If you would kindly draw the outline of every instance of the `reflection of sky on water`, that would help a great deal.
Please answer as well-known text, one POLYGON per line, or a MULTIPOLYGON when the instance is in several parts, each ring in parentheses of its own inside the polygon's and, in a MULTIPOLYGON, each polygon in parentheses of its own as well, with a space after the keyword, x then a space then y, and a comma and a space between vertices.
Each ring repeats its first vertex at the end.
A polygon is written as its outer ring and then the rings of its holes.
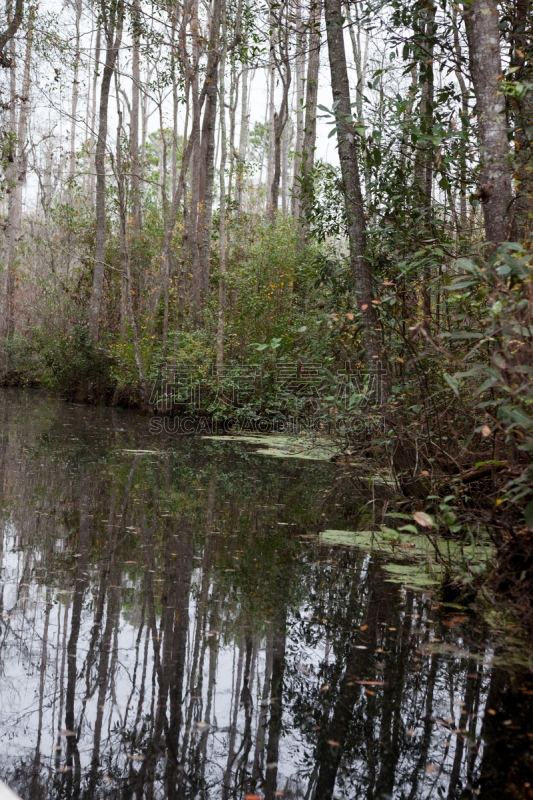
POLYGON ((230 444, 183 439, 171 442, 171 456, 141 457, 123 452, 128 445, 155 449, 140 419, 106 410, 69 407, 55 401, 27 399, 25 394, 6 393, 1 404, 0 469, 3 589, 0 646, 0 776, 25 798, 241 798, 250 793, 267 798, 357 798, 497 797, 506 784, 506 751, 518 748, 515 786, 525 784, 533 738, 527 739, 527 693, 515 704, 511 679, 491 666, 494 652, 480 621, 459 609, 443 609, 434 596, 390 585, 378 562, 365 552, 321 546, 310 536, 323 528, 323 507, 333 528, 336 504, 317 506, 317 496, 337 478, 330 464, 272 461, 230 444), (71 718, 75 736, 64 732, 71 718), (486 782, 494 768, 498 779, 486 782))

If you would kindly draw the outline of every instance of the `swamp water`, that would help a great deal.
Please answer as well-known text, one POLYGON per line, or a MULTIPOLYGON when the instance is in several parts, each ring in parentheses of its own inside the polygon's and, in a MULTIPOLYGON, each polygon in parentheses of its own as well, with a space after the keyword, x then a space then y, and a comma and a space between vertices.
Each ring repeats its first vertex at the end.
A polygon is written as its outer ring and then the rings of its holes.
POLYGON ((372 495, 347 502, 335 493, 340 467, 321 461, 267 456, 250 443, 149 435, 149 420, 124 411, 75 406, 29 393, 0 389, 0 541, 1 545, 0 642, 0 778, 26 800, 73 798, 159 799, 304 798, 311 800, 370 798, 533 798, 533 686, 526 669, 508 670, 494 635, 468 610, 441 604, 434 587, 404 587, 370 549, 339 543, 325 531, 356 531, 362 526, 358 514, 372 495))

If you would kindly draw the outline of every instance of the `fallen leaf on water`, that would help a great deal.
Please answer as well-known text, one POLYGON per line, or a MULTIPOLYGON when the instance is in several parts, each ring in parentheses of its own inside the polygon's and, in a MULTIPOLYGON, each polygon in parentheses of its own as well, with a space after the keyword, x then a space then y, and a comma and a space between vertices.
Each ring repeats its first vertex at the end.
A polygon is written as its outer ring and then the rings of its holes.
POLYGON ((210 724, 203 721, 199 721, 196 723, 196 727, 201 730, 204 730, 210 727, 211 727, 210 724))
POLYGON ((488 425, 484 425, 481 430, 482 437, 485 438, 489 437, 491 434, 491 429, 488 425))
POLYGON ((375 695, 375 692, 371 690, 367 689, 365 689, 365 693, 369 695, 375 695))
POLYGON ((70 766, 65 766, 61 768, 59 768, 55 771, 59 773, 64 773, 72 770, 72 767, 70 766))
POLYGON ((103 780, 108 783, 112 782, 112 778, 108 775, 104 775, 106 776, 103 776, 103 780))
POLYGON ((75 732, 67 729, 60 731, 59 735, 67 737, 76 735, 75 732))
POLYGON ((488 713, 491 715, 496 715, 496 710, 492 709, 488 709, 488 713))
POLYGON ((253 794, 246 794, 245 796, 245 800, 262 800, 261 796, 253 794))
POLYGON ((132 754, 134 755, 128 754, 128 758, 135 761, 142 761, 146 760, 146 756, 142 755, 132 754))
POLYGON ((435 771, 435 766, 433 764, 429 764, 427 768, 427 772, 431 773, 435 771))
POLYGON ((360 625, 360 630, 363 631, 367 630, 369 626, 367 625, 362 625, 361 627, 360 625))
POLYGON ((434 524, 432 519, 426 512, 418 511, 414 513, 413 517, 416 522, 423 527, 432 528, 434 524))
POLYGON ((60 750, 63 748, 59 745, 57 745, 50 748, 54 751, 60 750))
POLYGON ((338 742, 334 740, 328 740, 327 743, 333 746, 340 746, 338 742))
POLYGON ((381 681, 358 680, 357 680, 355 682, 362 685, 376 686, 380 686, 385 685, 385 682, 381 681))

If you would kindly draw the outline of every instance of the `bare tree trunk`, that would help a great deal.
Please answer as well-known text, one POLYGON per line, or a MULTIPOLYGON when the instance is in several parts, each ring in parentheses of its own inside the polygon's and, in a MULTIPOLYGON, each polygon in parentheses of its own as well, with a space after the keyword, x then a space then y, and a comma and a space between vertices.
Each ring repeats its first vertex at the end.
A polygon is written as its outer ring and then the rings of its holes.
POLYGON ((354 291, 362 314, 364 328, 363 339, 369 364, 380 356, 379 338, 376 336, 377 316, 373 303, 372 280, 369 264, 366 257, 366 233, 363 203, 359 176, 357 134, 351 122, 351 109, 349 83, 343 34, 343 20, 340 0, 324 0, 332 90, 334 102, 337 139, 348 224, 348 234, 350 250, 350 261, 354 291))
MULTIPOLYGON (((19 237, 22 214, 22 189, 26 178, 27 156, 26 152, 27 122, 30 100, 30 72, 34 32, 35 8, 33 7, 29 12, 23 75, 20 96, 20 108, 18 122, 16 116, 16 103, 17 99, 16 84, 16 52, 14 39, 10 39, 10 98, 9 131, 12 135, 10 167, 7 171, 7 190, 9 191, 6 247, 0 309, 0 348, 4 349, 6 341, 13 335, 15 327, 14 299, 15 295, 15 269, 17 253, 17 242, 19 237)), ((4 350, 0 364, 2 371, 7 370, 6 354, 4 350)))
MULTIPOLYGON (((421 204, 425 212, 426 227, 429 235, 432 223, 432 197, 434 154, 434 147, 431 142, 434 117, 433 109, 434 95, 433 60, 435 27, 436 6, 431 2, 425 5, 420 13, 421 23, 421 41, 423 49, 420 62, 421 100, 420 106, 421 126, 426 135, 426 142, 419 150, 415 163, 415 182, 419 191, 421 204)), ((424 270, 422 291, 423 302, 424 327, 429 333, 431 326, 431 303, 430 282, 431 276, 428 266, 424 270)))
MULTIPOLYGON (((180 174, 175 191, 173 195, 169 215, 169 223, 166 230, 160 256, 161 262, 160 275, 165 268, 164 262, 169 256, 171 242, 181 200, 186 184, 186 178, 193 150, 197 143, 200 133, 200 115, 210 82, 214 79, 218 62, 218 55, 217 53, 210 67, 206 72, 203 85, 196 106, 196 113, 193 112, 191 132, 183 153, 180 174)), ((153 314, 158 306, 161 294, 162 285, 160 280, 153 294, 152 305, 153 314)), ((185 238, 190 230, 186 221, 185 226, 185 238)), ((184 242, 181 248, 183 252, 186 246, 184 242)))
POLYGON ((283 214, 287 214, 288 186, 288 158, 292 135, 292 125, 291 120, 287 119, 282 136, 281 161, 281 187, 282 209, 283 214))
MULTIPOLYGON (((167 181, 168 177, 167 158, 168 146, 163 118, 163 98, 161 94, 158 105, 159 111, 162 151, 161 164, 162 165, 160 180, 162 200, 163 216, 163 228, 166 233, 169 225, 169 208, 167 190, 167 181)), ((164 303, 163 319, 162 342, 162 358, 163 366, 166 362, 168 338, 169 310, 169 285, 171 273, 170 269, 171 251, 169 246, 166 257, 162 263, 161 276, 161 280, 163 285, 164 303)))
POLYGON ((509 149, 507 137, 507 124, 505 110, 505 97, 500 88, 499 79, 502 74, 498 5, 497 0, 473 0, 464 7, 469 49, 471 74, 476 98, 481 167, 481 189, 486 239, 494 246, 509 239, 513 224, 514 212, 512 204, 513 198, 509 160, 509 149))
POLYGON ((291 210, 292 216, 298 219, 301 214, 301 193, 299 183, 301 175, 304 129, 304 113, 303 108, 305 73, 305 52, 307 37, 302 21, 302 0, 297 0, 296 9, 296 20, 295 24, 296 32, 296 53, 295 57, 296 65, 295 75, 296 81, 295 106, 296 127, 295 134, 295 149, 293 167, 293 189, 291 201, 291 210))
MULTIPOLYGON (((91 76, 92 72, 90 60, 87 63, 87 98, 85 108, 84 133, 84 140, 82 166, 82 178, 81 189, 83 198, 87 197, 87 192, 90 186, 90 155, 92 138, 92 134, 90 126, 91 122, 91 106, 92 102, 91 85, 91 76)), ((91 31, 89 49, 89 53, 92 54, 93 48, 93 35, 94 31, 91 31)))
MULTIPOLYGON (((516 150, 515 154, 516 166, 517 195, 516 202, 516 240, 530 244, 533 237, 533 177, 531 169, 531 151, 533 136, 531 129, 531 120, 533 120, 533 92, 530 82, 529 89, 524 92, 517 103, 514 112, 516 150)), ((515 0, 514 9, 510 12, 513 14, 512 53, 511 65, 517 69, 513 74, 515 81, 526 85, 531 79, 533 71, 531 58, 526 54, 533 39, 533 15, 531 9, 531 3, 526 0, 515 0)))
POLYGON ((219 288, 216 351, 216 364, 218 380, 222 379, 224 356, 224 337, 226 294, 226 196, 225 180, 226 144, 226 115, 224 99, 225 91, 225 69, 227 46, 226 0, 222 0, 221 16, 222 40, 222 52, 220 58, 219 78, 220 112, 221 150, 220 166, 219 253, 219 288))
POLYGON ((273 62, 274 57, 273 44, 273 35, 272 33, 271 40, 270 58, 272 62, 269 68, 269 75, 270 79, 269 88, 269 117, 268 140, 267 170, 266 185, 266 194, 267 214, 270 213, 270 208, 272 192, 272 187, 274 171, 274 159, 275 147, 274 143, 275 137, 275 66, 273 62))
MULTIPOLYGON (((119 225, 120 259, 122 274, 122 283, 125 288, 127 318, 131 329, 134 357, 139 383, 141 387, 143 407, 150 410, 150 394, 140 354, 138 334, 133 305, 133 289, 127 235, 127 212, 121 143, 122 129, 122 114, 119 106, 118 108, 117 151, 115 176, 117 184, 119 204, 119 225)), ((117 92, 117 105, 118 103, 118 90, 117 92)))
POLYGON ((95 156, 96 150, 95 145, 96 123, 97 84, 99 69, 101 47, 101 26, 99 21, 97 21, 97 29, 95 49, 95 57, 92 90, 92 104, 91 125, 90 134, 91 138, 90 157, 90 201, 92 207, 95 203, 96 169, 95 162, 95 156))
POLYGON ((106 62, 104 68, 101 87, 99 117, 99 129, 95 160, 96 174, 96 222, 95 255, 92 292, 89 310, 88 326, 93 340, 97 341, 99 337, 101 307, 103 298, 103 290, 105 263, 106 235, 106 215, 105 202, 106 184, 105 161, 107 138, 109 94, 112 77, 114 73, 122 37, 123 15, 123 7, 122 2, 117 9, 111 8, 108 16, 102 0, 102 13, 105 23, 106 51, 106 62))
MULTIPOLYGON (((141 154, 139 168, 140 185, 143 182, 145 173, 147 157, 146 156, 146 144, 148 128, 149 108, 149 96, 147 88, 144 89, 141 105, 142 110, 141 131, 141 154)), ((149 64, 146 71, 145 87, 148 87, 151 79, 152 72, 152 68, 149 64)), ((142 229, 142 207, 140 210, 140 223, 142 229)))
POLYGON ((280 187, 282 137, 288 118, 288 99, 291 80, 291 71, 289 57, 289 40, 287 15, 288 11, 287 7, 282 7, 276 20, 279 31, 279 41, 280 57, 278 61, 274 48, 271 49, 271 58, 275 59, 276 67, 282 83, 283 94, 279 112, 274 112, 274 164, 269 212, 270 218, 274 219, 278 209, 279 192, 280 187))
MULTIPOLYGON (((368 30, 365 34, 364 45, 362 45, 361 38, 361 27, 359 21, 359 6, 354 2, 355 17, 355 25, 352 19, 350 7, 350 2, 346 2, 345 6, 346 12, 346 18, 348 22, 353 54, 357 77, 356 94, 356 113, 358 122, 364 122, 363 98, 364 94, 363 92, 368 64, 368 51, 369 35, 368 30)), ((364 166, 365 188, 366 203, 370 203, 370 171, 365 161, 364 166)))
POLYGON ((70 155, 69 178, 72 183, 76 172, 76 154, 75 150, 76 138, 76 120, 78 100, 78 85, 80 58, 80 26, 82 10, 82 4, 81 0, 74 0, 76 15, 75 23, 76 37, 75 41, 76 45, 72 94, 71 111, 71 130, 70 155))
MULTIPOLYGON (((200 139, 199 132, 201 111, 199 93, 199 64, 200 56, 198 36, 193 36, 193 59, 191 89, 193 120, 193 129, 196 121, 198 130, 193 142, 190 176, 190 193, 188 246, 191 254, 192 290, 192 314, 193 324, 197 325, 199 321, 199 315, 203 306, 202 287, 198 233, 199 196, 200 190, 199 182, 200 166, 200 139)), ((196 3, 193 13, 197 24, 198 7, 196 3)))
MULTIPOLYGON (((200 159, 198 234, 200 249, 200 265, 203 297, 207 298, 209 289, 212 221, 215 167, 215 140, 217 97, 218 88, 216 79, 212 79, 207 88, 201 138, 200 159)), ((213 5, 210 23, 211 27, 210 34, 207 71, 212 72, 217 56, 215 45, 218 34, 220 19, 220 0, 213 0, 213 5)))
POLYGON ((11 332, 13 313, 13 298, 14 280, 12 275, 18 226, 17 213, 17 196, 19 188, 17 163, 18 157, 16 138, 17 134, 17 115, 16 48, 15 41, 12 37, 9 43, 10 90, 8 131, 11 138, 7 159, 8 163, 6 174, 7 192, 9 192, 7 207, 7 227, 4 245, 4 251, 0 316, 0 346, 2 350, 1 369, 4 376, 7 370, 7 353, 5 348, 11 332))
POLYGON ((321 0, 316 0, 311 7, 309 22, 310 31, 309 38, 309 52, 306 87, 304 135, 302 153, 300 193, 301 201, 301 209, 305 217, 305 209, 311 199, 312 193, 312 188, 309 184, 310 179, 309 174, 313 167, 314 161, 314 152, 316 144, 316 117, 318 89, 318 81, 320 61, 320 36, 321 0))
POLYGON ((269 119, 270 105, 270 87, 267 82, 267 99, 265 107, 264 130, 263 141, 261 153, 259 179, 258 178, 259 197, 261 196, 263 181, 263 170, 265 159, 265 153, 267 156, 267 166, 265 182, 265 197, 268 198, 270 182, 269 181, 269 168, 268 153, 270 149, 269 145, 270 127, 267 128, 267 123, 269 119))
POLYGON ((171 186, 173 195, 176 189, 177 183, 177 165, 178 143, 178 107, 179 103, 178 90, 178 79, 177 74, 178 64, 176 48, 176 35, 177 19, 175 14, 172 18, 171 53, 172 83, 173 115, 172 142, 172 160, 171 171, 172 181, 171 186))
POLYGON ((236 110, 238 102, 239 84, 239 74, 237 74, 235 59, 233 59, 231 65, 230 76, 229 111, 229 121, 230 125, 229 136, 229 152, 230 156, 229 163, 229 169, 227 193, 228 198, 231 200, 233 192, 233 182, 235 169, 234 169, 236 158, 235 139, 236 124, 235 126, 236 110))
MULTIPOLYGON (((452 8, 453 36, 456 64, 455 74, 460 88, 461 96, 461 119, 463 131, 468 123, 468 116, 469 110, 468 101, 469 93, 461 69, 462 56, 457 19, 457 10, 455 6, 452 8)), ((466 172, 467 170, 467 145, 466 141, 461 141, 459 145, 459 162, 458 166, 460 186, 460 227, 463 234, 465 233, 467 224, 466 172)))
POLYGON ((242 80, 241 107, 241 115, 239 139, 239 146, 237 172, 236 200, 239 208, 239 212, 242 213, 244 184, 246 163, 248 151, 249 131, 249 123, 250 121, 248 87, 249 85, 250 71, 248 67, 244 65, 242 80))
POLYGON ((131 208, 133 227, 137 233, 141 228, 141 204, 139 170, 139 112, 140 90, 140 4, 139 0, 135 0, 132 19, 133 31, 132 76, 131 110, 130 121, 130 149, 131 171, 131 208))
POLYGON ((364 49, 361 44, 361 30, 358 19, 358 7, 355 3, 356 20, 354 25, 351 15, 350 2, 346 2, 345 6, 346 10, 346 17, 348 21, 353 54, 357 77, 356 96, 356 100, 357 120, 362 122, 364 118, 363 111, 363 90, 366 73, 367 64, 368 42, 369 33, 366 33, 364 49))

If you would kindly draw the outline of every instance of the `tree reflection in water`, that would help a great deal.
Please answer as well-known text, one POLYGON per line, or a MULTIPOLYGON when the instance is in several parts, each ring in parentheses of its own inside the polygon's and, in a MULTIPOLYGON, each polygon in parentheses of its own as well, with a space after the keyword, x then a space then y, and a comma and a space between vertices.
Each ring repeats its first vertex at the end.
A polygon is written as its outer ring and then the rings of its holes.
POLYGON ((268 460, 244 446, 187 438, 164 442, 147 434, 147 421, 119 412, 69 406, 17 392, 4 392, 1 401, 0 477, 2 570, 0 661, 0 777, 24 798, 206 799, 259 798, 487 798, 532 797, 533 693, 527 679, 492 666, 495 648, 481 622, 467 612, 442 606, 434 595, 404 589, 388 580, 377 558, 358 551, 320 546, 314 536, 324 525, 357 528, 357 514, 331 502, 321 507, 317 499, 338 480, 334 466, 311 462, 268 460))

